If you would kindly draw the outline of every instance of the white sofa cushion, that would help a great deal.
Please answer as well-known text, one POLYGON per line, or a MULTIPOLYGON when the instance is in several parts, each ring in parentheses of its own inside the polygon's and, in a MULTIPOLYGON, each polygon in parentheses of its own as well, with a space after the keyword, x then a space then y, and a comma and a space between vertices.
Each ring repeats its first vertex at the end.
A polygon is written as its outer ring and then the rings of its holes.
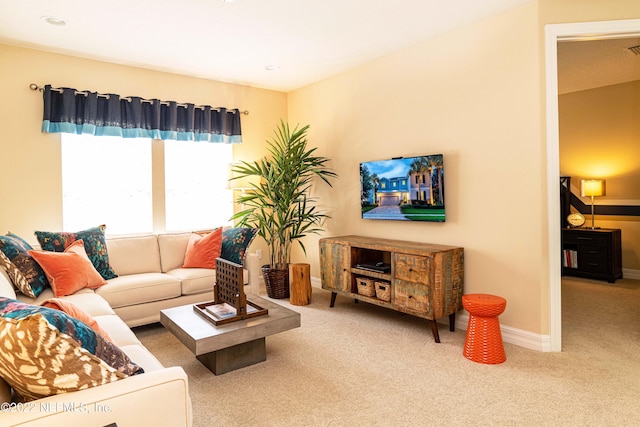
POLYGON ((16 293, 14 287, 7 274, 4 268, 0 267, 0 296, 9 298, 16 299, 16 293))
MULTIPOLYGON (((96 298, 93 290, 84 288, 75 293, 61 298, 66 299, 79 306, 90 315, 112 314, 114 313, 110 306, 100 298, 96 298), (94 305, 90 305, 91 301, 94 305)), ((56 298, 52 288, 46 288, 38 297, 34 298, 21 294, 18 295, 18 299, 28 304, 41 305, 44 301, 52 298, 56 298)))
POLYGON ((158 242, 161 258, 162 272, 168 272, 174 269, 181 268, 184 263, 186 251, 191 233, 192 232, 176 233, 158 234, 158 242))
POLYGON ((141 343, 135 335, 122 319, 121 319, 116 314, 110 315, 97 316, 93 318, 98 324, 101 327, 108 332, 111 341, 119 347, 130 345, 140 345, 141 343))
POLYGON ((172 298, 181 297, 181 289, 180 280, 170 275, 161 273, 144 273, 142 274, 132 274, 120 276, 113 279, 109 279, 105 285, 95 290, 95 292, 106 300, 112 308, 135 305, 172 298))
MULTIPOLYGON (((23 302, 26 302, 27 304, 40 305, 45 301, 52 298, 56 298, 52 288, 46 288, 42 293, 35 298, 30 297, 24 294, 18 293, 18 299, 23 302)), ((84 301, 85 297, 89 299, 89 301, 93 301, 94 295, 93 289, 88 289, 84 288, 79 290, 75 294, 62 297, 63 299, 67 299, 77 305, 82 306, 89 303, 84 301)), ((85 310, 83 306, 82 309, 93 316, 90 310, 95 310, 95 314, 105 314, 106 312, 113 313, 113 312, 107 303, 102 301, 102 298, 95 298, 96 304, 100 306, 100 309, 87 305, 87 310, 85 310)))
POLYGON ((163 369, 164 367, 152 353, 141 344, 132 344, 120 346, 120 349, 126 353, 129 358, 144 369, 146 373, 163 369))
POLYGON ((104 299, 96 295, 94 292, 86 291, 63 297, 63 299, 70 302, 79 307, 88 314, 95 318, 99 316, 104 316, 115 315, 114 311, 104 299))
POLYGON ((212 290, 215 282, 215 270, 200 268, 176 268, 169 271, 166 273, 177 278, 182 282, 182 295, 190 295, 212 290))
POLYGON ((110 238, 106 239, 110 265, 118 276, 122 276, 143 273, 152 273, 161 271, 161 263, 157 235, 144 235, 142 236, 137 236, 110 238))

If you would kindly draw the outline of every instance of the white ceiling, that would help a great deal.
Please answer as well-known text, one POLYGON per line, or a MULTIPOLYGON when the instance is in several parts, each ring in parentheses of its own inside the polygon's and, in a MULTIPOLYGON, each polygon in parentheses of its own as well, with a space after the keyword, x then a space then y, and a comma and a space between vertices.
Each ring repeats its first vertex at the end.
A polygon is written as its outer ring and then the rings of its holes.
POLYGON ((336 74, 438 34, 523 4, 530 0, 239 0, 227 3, 222 0, 0 0, 0 42, 54 52, 281 91, 290 91, 336 74), (53 26, 40 19, 47 15, 59 17, 66 21, 66 26, 53 26), (272 71, 265 70, 266 65, 277 65, 280 69, 272 71))
MULTIPOLYGON (((282 91, 290 91, 323 79, 439 34, 504 11, 530 0, 236 0, 232 2, 219 0, 0 0, 0 42, 14 45, 210 79, 282 91), (43 16, 59 17, 67 21, 65 26, 50 25, 41 20, 43 16), (269 71, 264 68, 274 64, 280 69, 269 71)), ((558 45, 559 93, 566 93, 640 79, 640 55, 634 56, 625 48, 640 44, 640 37, 622 39, 564 42, 558 45)))

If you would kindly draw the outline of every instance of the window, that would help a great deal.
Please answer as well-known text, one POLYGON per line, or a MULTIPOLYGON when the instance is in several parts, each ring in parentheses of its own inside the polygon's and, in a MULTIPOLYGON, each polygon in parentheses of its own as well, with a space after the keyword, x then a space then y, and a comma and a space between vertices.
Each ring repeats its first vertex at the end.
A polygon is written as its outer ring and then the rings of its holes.
POLYGON ((108 234, 119 234, 151 232, 153 228, 152 201, 151 139, 124 139, 113 137, 62 134, 62 151, 63 230, 76 231, 106 223, 108 234))
POLYGON ((184 141, 165 141, 165 171, 166 211, 166 229, 174 231, 185 230, 198 230, 207 229, 223 225, 231 225, 229 219, 233 214, 233 196, 232 191, 228 189, 229 165, 232 160, 232 145, 226 144, 184 141))
POLYGON ((108 234, 123 234, 146 233, 154 231, 180 231, 205 229, 232 224, 229 220, 233 213, 233 193, 227 189, 229 169, 232 157, 232 146, 228 144, 216 144, 201 142, 167 141, 152 141, 148 139, 126 139, 99 136, 62 134, 63 230, 75 231, 106 223, 108 234), (154 156, 152 151, 164 146, 164 156, 154 156), (153 193, 158 188, 164 188, 164 193, 153 193))

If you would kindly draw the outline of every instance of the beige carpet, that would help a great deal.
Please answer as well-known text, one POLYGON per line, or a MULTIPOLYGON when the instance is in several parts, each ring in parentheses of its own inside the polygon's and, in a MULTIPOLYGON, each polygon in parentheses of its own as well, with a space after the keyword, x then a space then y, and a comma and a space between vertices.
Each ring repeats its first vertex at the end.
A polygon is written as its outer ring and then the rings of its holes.
POLYGON ((274 300, 301 313, 302 327, 267 337, 267 361, 216 377, 204 368, 184 346, 159 324, 135 329, 135 333, 165 366, 181 365, 189 376, 195 427, 214 426, 468 426, 483 425, 506 426, 640 426, 640 281, 622 280, 613 285, 601 282, 563 279, 563 353, 543 353, 505 344, 507 361, 499 365, 485 365, 472 362, 462 357, 465 331, 449 332, 446 326, 440 326, 441 345, 434 343, 427 321, 338 296, 336 307, 329 309, 329 292, 314 287, 312 304, 301 307, 291 306, 287 300, 274 300))

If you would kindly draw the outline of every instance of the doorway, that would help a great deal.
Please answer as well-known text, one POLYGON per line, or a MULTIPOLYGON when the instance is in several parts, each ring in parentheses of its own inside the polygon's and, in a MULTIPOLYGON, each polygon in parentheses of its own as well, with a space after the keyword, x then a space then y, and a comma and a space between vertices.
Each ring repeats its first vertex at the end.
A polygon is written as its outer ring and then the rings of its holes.
POLYGON ((640 20, 625 20, 623 21, 608 21, 568 24, 550 24, 545 27, 546 100, 547 140, 548 229, 549 275, 549 300, 550 326, 548 351, 558 352, 562 350, 561 275, 561 266, 560 229, 558 225, 558 219, 560 215, 560 192, 558 183, 560 178, 559 149, 558 85, 557 42, 571 40, 592 40, 606 38, 630 37, 640 34, 640 20))

